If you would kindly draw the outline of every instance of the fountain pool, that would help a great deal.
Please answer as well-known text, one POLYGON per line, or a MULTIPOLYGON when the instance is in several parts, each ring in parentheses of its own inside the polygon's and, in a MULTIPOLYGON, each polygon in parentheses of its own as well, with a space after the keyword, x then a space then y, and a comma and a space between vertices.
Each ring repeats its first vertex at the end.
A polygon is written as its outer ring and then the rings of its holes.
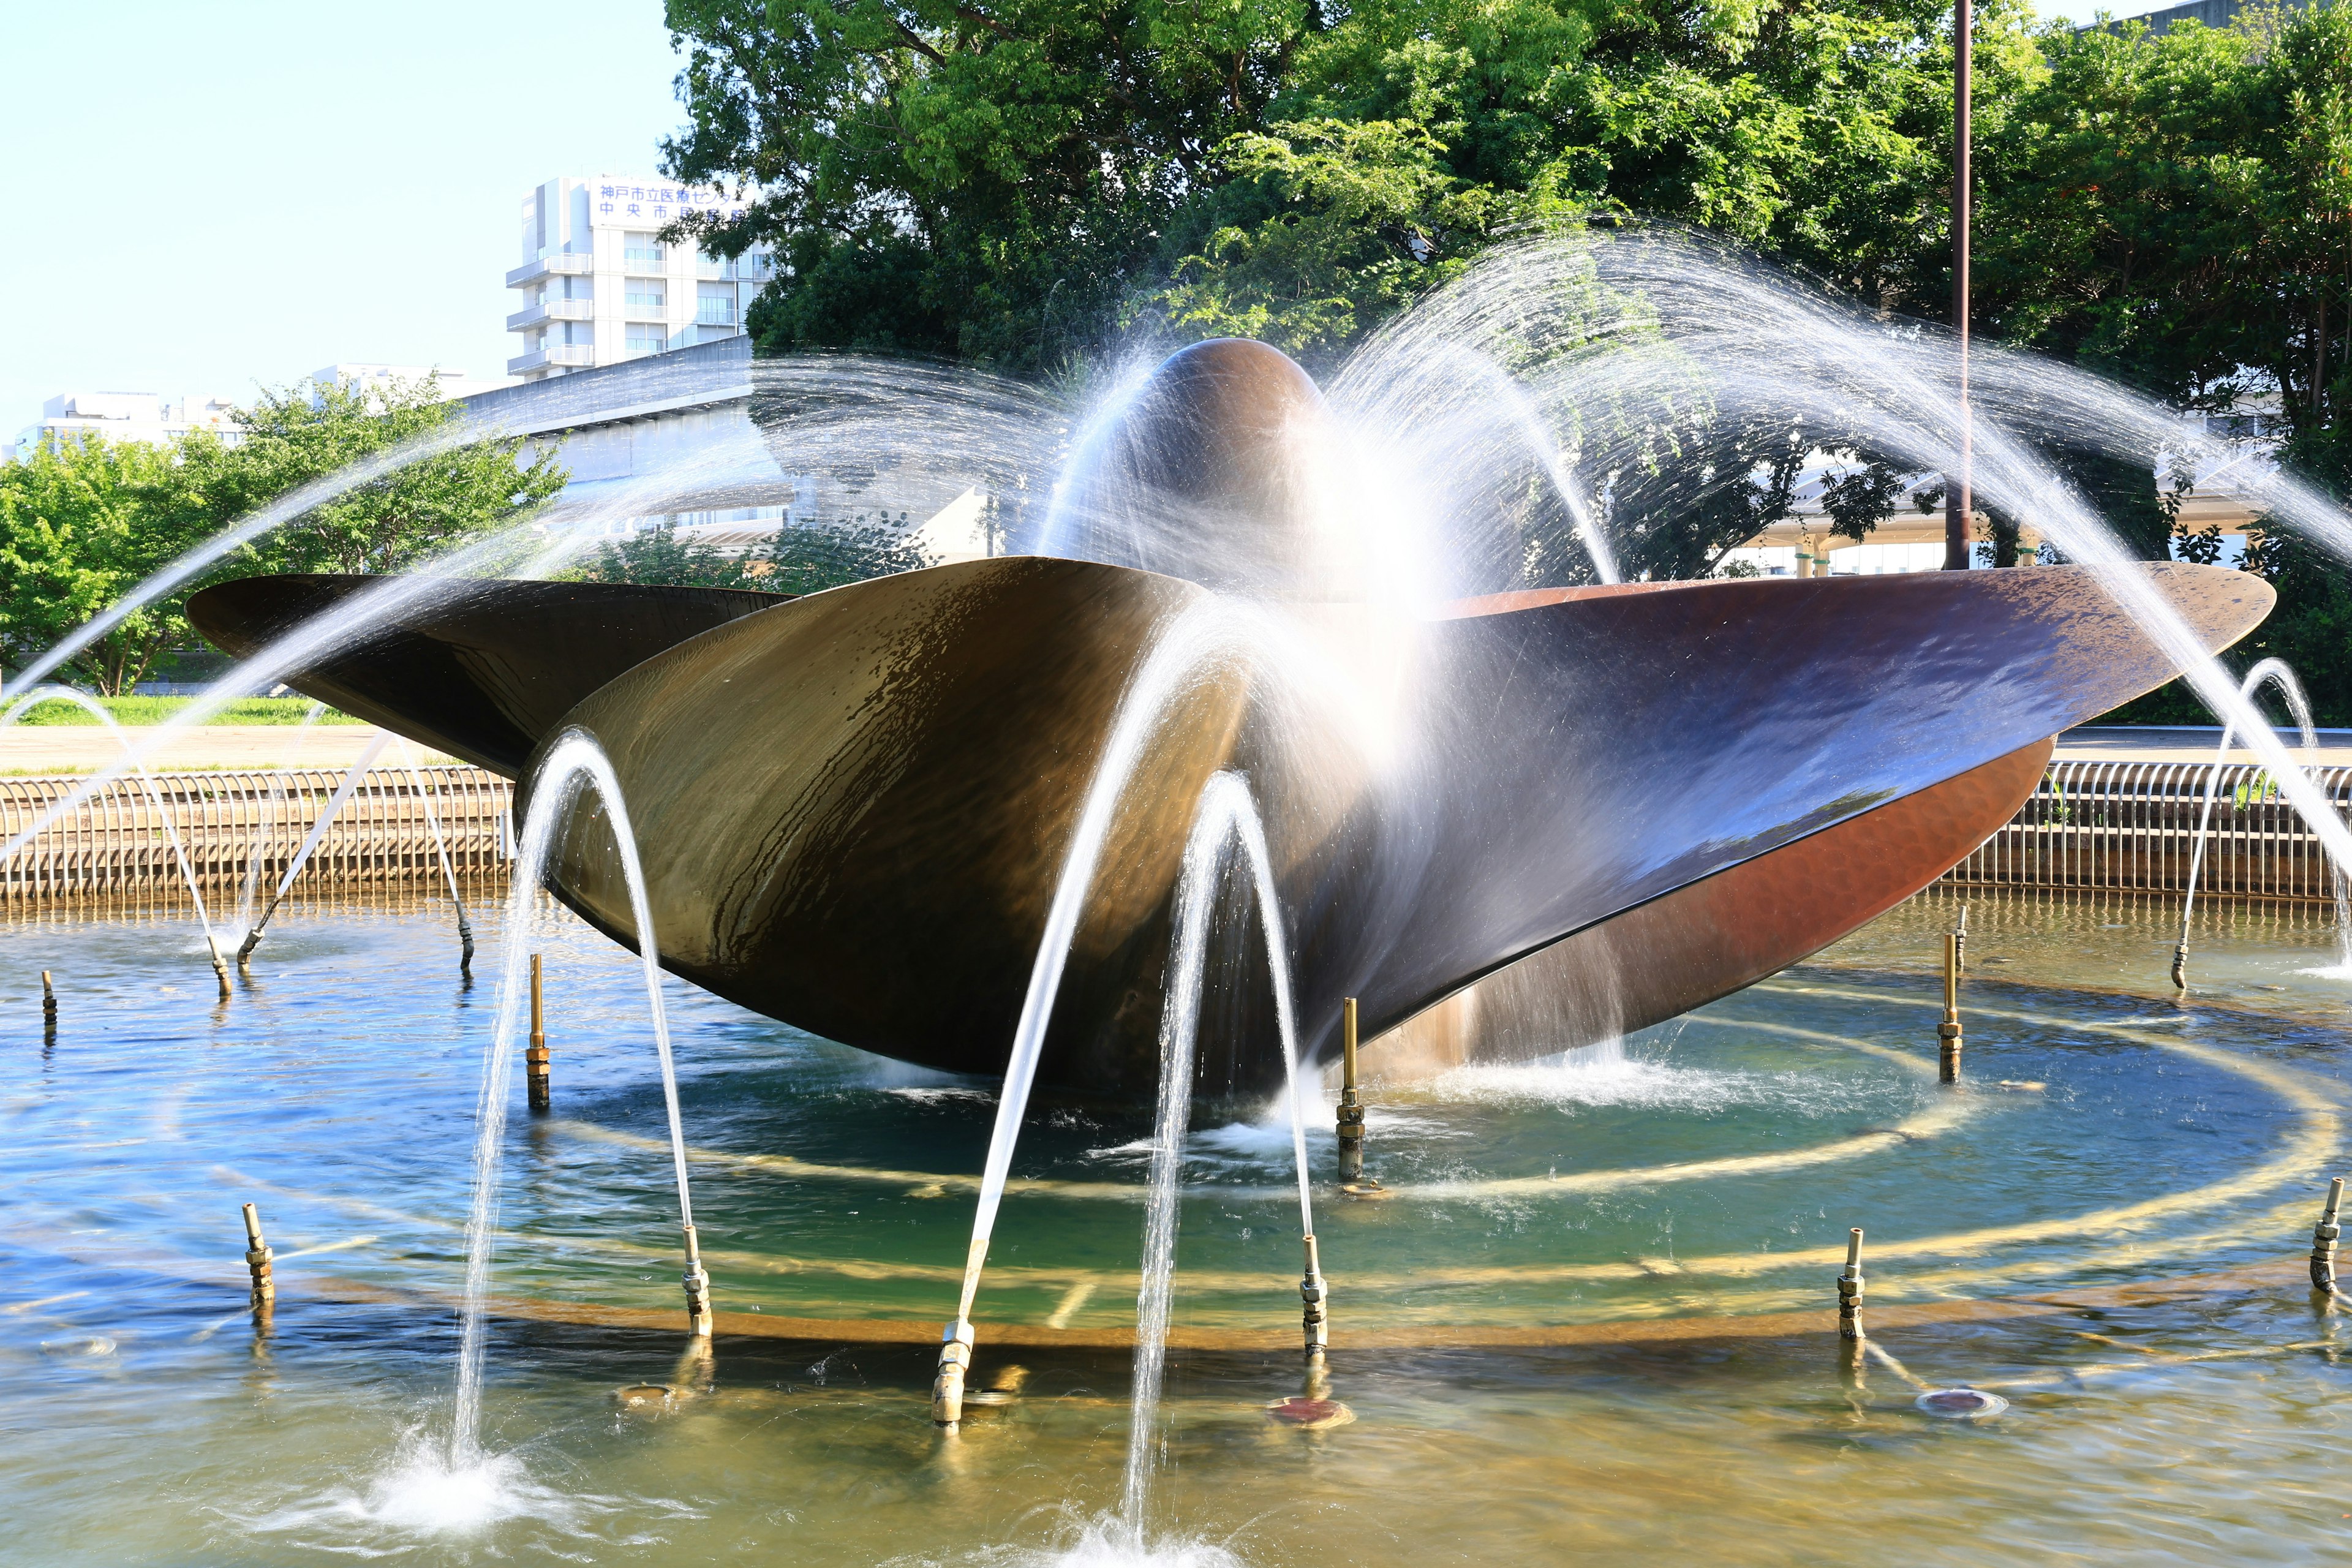
MULTIPOLYGON (((2315 1311, 2300 1263, 2327 1178, 2347 1162, 2346 1004, 2326 913, 2206 907, 2188 1002, 2171 999, 2171 906, 1971 894, 1966 1084, 1936 1086, 1931 945, 1959 895, 1939 887, 1788 973, 1679 1022, 1560 1060, 1371 1088, 1370 1163, 1393 1195, 1351 1203, 1333 1193, 1328 1110, 1311 1118, 1323 1261, 1335 1290, 1330 1384, 1358 1419, 1322 1432, 1269 1423, 1263 1407, 1298 1390, 1296 1192, 1280 1106, 1199 1106, 1188 1150, 1153 1519, 1143 1544, 1108 1522, 1119 1500, 1150 1111, 1039 1094, 995 1230, 972 1387, 1027 1379, 943 1436, 928 1415, 940 1300, 960 1277, 998 1084, 916 1070, 819 1041, 667 979, 698 1221, 723 1314, 709 1357, 691 1352, 677 1297, 675 1184, 638 963, 551 905, 544 913, 556 1113, 509 1121, 478 1468, 443 1469, 480 1055, 496 997, 449 973, 446 910, 285 905, 237 1002, 216 1011, 192 912, 47 909, 0 927, 0 1176, 16 1201, 1 1242, 0 1362, 8 1371, 0 1495, 15 1561, 304 1563, 378 1554, 419 1561, 1116 1562, 1650 1561, 1667 1550, 1742 1562, 2309 1559, 2341 1545, 2339 1321, 2315 1311), (1849 1225, 1869 1229, 1870 1323, 1885 1359, 1847 1371, 1832 1331, 1834 1277, 1849 1225), (278 1258, 279 1300, 265 1334, 245 1310, 239 1203, 257 1202, 278 1258), (1997 1392, 2011 1406, 1981 1422, 1927 1414, 1907 1378, 1997 1392), (45 1042, 37 1005, 41 968, 58 975, 61 1027, 45 1042)), ((497 899, 476 893, 482 941, 504 950, 497 899)))

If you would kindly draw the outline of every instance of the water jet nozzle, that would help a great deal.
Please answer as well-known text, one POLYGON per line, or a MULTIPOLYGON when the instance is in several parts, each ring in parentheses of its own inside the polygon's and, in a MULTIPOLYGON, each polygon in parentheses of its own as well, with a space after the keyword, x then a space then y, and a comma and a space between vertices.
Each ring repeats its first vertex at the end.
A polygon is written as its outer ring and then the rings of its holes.
POLYGON ((972 1324, 961 1318, 945 1325, 932 1397, 932 1418, 938 1426, 952 1429, 958 1426, 961 1418, 965 1381, 971 1360, 974 1341, 972 1324))
POLYGON ((1342 1028, 1342 1086, 1337 1117, 1337 1136, 1340 1181, 1347 1184, 1362 1180, 1365 1117, 1358 1089, 1359 1013, 1357 998, 1350 996, 1343 1000, 1342 1028))
POLYGON ((461 908, 457 916, 457 928, 461 942, 461 976, 471 980, 471 966, 475 951, 475 943, 469 921, 461 908))
POLYGON ((714 1320, 709 1298, 710 1279, 700 1260, 695 1226, 690 1222, 682 1226, 686 1251, 686 1266, 681 1278, 686 1297, 690 1335, 707 1339, 713 1332, 714 1320))
POLYGON ((1850 1230, 1845 1270, 1837 1280, 1839 1305, 1839 1331, 1842 1341, 1860 1342, 1866 1337, 1862 1321, 1862 1310, 1865 1286, 1860 1259, 1864 1231, 1860 1226, 1850 1230))
POLYGON ((533 952, 530 961, 530 1033, 525 1056, 530 1110, 542 1114, 551 1109, 551 1058, 545 1034, 542 982, 542 955, 533 952))
POLYGON ((2310 1257, 2310 1277, 2313 1289, 2331 1295, 2336 1294, 2335 1264, 2341 1227, 2338 1222, 2338 1214, 2346 1180, 2337 1176, 2332 1180, 2324 1212, 2314 1230, 2313 1246, 2310 1257))
POLYGON ((42 992, 42 1011, 45 1029, 54 1032, 58 1017, 58 1004, 50 972, 45 969, 41 972, 42 992))
POLYGON ((1319 1258, 1316 1237, 1310 1233, 1304 1237, 1304 1264, 1300 1289, 1303 1305, 1303 1334, 1305 1353, 1311 1358, 1322 1355, 1328 1347, 1328 1288, 1319 1268, 1319 1258))
POLYGON ((1958 1082, 1962 1044, 1962 1029, 1958 1010, 1959 939, 1957 933, 1947 933, 1944 942, 1943 978, 1943 1017, 1937 1027, 1939 1045, 1939 1080, 1947 1085, 1958 1082))
POLYGON ((218 1000, 225 1003, 231 999, 233 993, 226 963, 217 940, 207 934, 207 944, 211 963, 218 984, 218 1000))
POLYGON ((243 1205, 242 1215, 247 1241, 245 1256, 251 1279, 250 1306, 256 1313, 268 1313, 274 1306, 275 1289, 273 1272, 274 1251, 265 1243, 259 1225, 256 1205, 247 1203, 243 1205))
POLYGON ((2173 958, 2170 972, 2171 982, 2178 990, 2186 991, 2186 966, 2189 955, 2189 947, 2185 939, 2177 945, 2173 958))

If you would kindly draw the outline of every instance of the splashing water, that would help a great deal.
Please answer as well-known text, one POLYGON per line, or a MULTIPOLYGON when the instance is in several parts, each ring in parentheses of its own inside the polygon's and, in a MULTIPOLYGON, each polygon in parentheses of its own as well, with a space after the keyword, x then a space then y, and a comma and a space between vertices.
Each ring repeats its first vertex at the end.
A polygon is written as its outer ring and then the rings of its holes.
MULTIPOLYGON (((1584 440, 1580 461, 1599 474, 1634 470, 1693 409, 1787 426, 1801 414, 1881 455, 1934 473, 1958 470, 1962 429, 1971 433, 1973 492, 1983 505, 2034 521, 2182 674, 2200 701, 2243 737, 2336 864, 2352 864, 2352 833, 2134 556, 2018 433, 2060 426, 2080 445, 2148 457, 2138 446, 2158 427, 2174 448, 2201 456, 2218 444, 2183 430, 2175 416, 2083 373, 2030 355, 1978 346, 1971 352, 1971 397, 1962 405, 1955 343, 1908 321, 1898 331, 1844 304, 1687 237, 1655 228, 1613 237, 1543 237, 1498 247, 1464 276, 1377 336, 1350 372, 1368 375, 1433 334, 1540 363, 1520 375, 1549 406, 1612 416, 1616 425, 1584 440)), ((2294 481, 2273 476, 2256 486, 2273 514, 2352 560, 2352 519, 2294 481)), ((1750 477, 1685 462, 1693 487, 1748 484, 1750 477)))
POLYGON ((562 731, 546 752, 534 775, 531 803, 522 826, 504 929, 508 934, 495 1021, 479 1094, 463 1313, 447 1469, 471 1471, 483 1461, 478 1441, 485 1322, 499 1197, 499 1175, 514 1046, 526 997, 530 919, 554 838, 583 785, 593 788, 610 824, 625 877, 661 1074, 680 1218, 690 1258, 695 1255, 688 1176, 669 1031, 660 981, 658 947, 635 840, 619 782, 594 736, 575 727, 562 731))
POLYGON ((1241 847, 1248 866, 1273 985, 1285 1059, 1303 1235, 1312 1237, 1313 1226, 1286 944, 1263 829, 1246 780, 1238 773, 1224 772, 1212 775, 1202 793, 1184 849, 1176 898, 1178 909, 1160 1038, 1159 1106, 1150 1161, 1133 1373, 1133 1400, 1121 1518, 1134 1539, 1141 1541, 1146 1525, 1171 1310, 1183 1161, 1212 907, 1229 847, 1241 847))
POLYGON ((1107 744, 1085 797, 1072 842, 1051 903, 1016 1028, 984 1165, 955 1324, 968 1323, 1055 1000, 1087 892, 1123 795, 1165 712, 1219 660, 1234 654, 1235 626, 1217 600, 1197 601, 1162 626, 1120 700, 1107 744))
POLYGON ((414 747, 404 738, 400 744, 404 764, 426 820, 445 881, 453 906, 461 945, 461 973, 469 979, 475 946, 468 916, 447 849, 444 832, 414 747))
MULTIPOLYGON (((2172 972, 2174 984, 2184 987, 2191 921, 2221 772, 2233 745, 2235 721, 2224 724, 2213 760, 2207 773, 2191 856, 2172 972)), ((2266 683, 2276 684, 2296 724, 2307 765, 2315 769, 2317 740, 2308 700, 2290 665, 2274 657, 2260 661, 2248 670, 2238 690, 2251 708, 2252 696, 2266 683)), ((2352 972, 2352 932, 2346 924, 2347 884, 2339 861, 2335 873, 2340 968, 2352 972)))
POLYGON ((240 968, 245 965, 258 944, 271 918, 348 800, 393 737, 389 732, 380 732, 366 745, 342 778, 285 868, 258 919, 250 925, 236 956, 240 968))
MULTIPOLYGON (((110 777, 125 766, 133 770, 181 872, 201 927, 210 961, 219 981, 223 1001, 227 999, 229 989, 224 956, 191 862, 187 855, 173 815, 167 807, 139 752, 110 712, 89 695, 73 687, 47 682, 23 689, 0 715, 0 729, 11 728, 24 713, 43 701, 60 700, 77 705, 91 715, 117 742, 125 760, 102 776, 110 777)), ((43 818, 0 853, 2 860, 47 822, 43 818)))
MULTIPOLYGON (((314 727, 325 710, 325 703, 313 700, 280 758, 257 824, 255 840, 240 886, 236 913, 236 926, 250 931, 256 930, 253 914, 262 865, 273 828, 285 802, 289 779, 314 727)), ((250 944, 240 950, 240 963, 250 950, 250 944)))

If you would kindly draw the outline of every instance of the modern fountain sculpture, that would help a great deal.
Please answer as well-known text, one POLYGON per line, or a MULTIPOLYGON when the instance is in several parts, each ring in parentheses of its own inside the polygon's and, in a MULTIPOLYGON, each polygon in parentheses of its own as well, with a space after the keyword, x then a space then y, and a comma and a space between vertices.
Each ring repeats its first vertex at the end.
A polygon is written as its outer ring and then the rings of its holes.
MULTIPOLYGON (((1811 953, 1933 880, 2011 816, 2036 783, 2055 733, 2161 683, 2177 670, 2088 574, 2071 568, 1860 578, 1643 584, 1520 592, 1415 609, 1379 602, 1381 573, 1325 479, 1340 454, 1306 374, 1264 344, 1224 340, 1179 353, 1082 447, 1057 498, 1050 554, 985 559, 873 580, 797 599, 695 589, 509 582, 458 583, 291 679, 308 694, 529 784, 534 760, 575 728, 609 752, 635 824, 664 966, 728 998, 836 1040, 942 1069, 1001 1072, 1088 797, 1116 794, 1053 1003, 1040 1081, 1150 1100, 1175 886, 1196 799, 1213 774, 1244 777, 1265 822, 1307 1057, 1332 1055, 1344 995, 1389 1047, 1476 1058, 1543 1055, 1667 1018, 1811 953), (1122 721, 1136 754, 1102 766, 1122 721)), ((1204 1091, 1265 1089, 1282 1077, 1262 950, 1234 942, 1194 1082, 1204 1091)), ((195 596, 190 616, 224 649, 240 655, 368 581, 300 576, 229 582, 195 596)), ((630 905, 601 815, 584 805, 551 859, 551 888, 592 923, 629 942, 630 905)), ((2146 570, 2210 649, 2231 644, 2268 612, 2271 589, 2240 572, 2163 563, 2146 570)))

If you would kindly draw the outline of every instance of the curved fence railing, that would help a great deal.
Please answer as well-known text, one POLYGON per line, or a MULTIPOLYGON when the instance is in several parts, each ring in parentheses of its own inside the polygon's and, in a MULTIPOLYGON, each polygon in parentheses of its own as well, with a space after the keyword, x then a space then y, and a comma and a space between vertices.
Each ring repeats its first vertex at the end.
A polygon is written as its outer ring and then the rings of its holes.
MULTIPOLYGON (((131 890, 180 882, 183 878, 164 826, 167 814, 201 884, 238 885, 258 848, 262 889, 274 886, 345 777, 341 770, 163 773, 152 777, 153 795, 136 776, 110 780, 0 864, 0 899, 12 900, 131 890)), ((301 875, 305 887, 440 876, 427 805, 437 816, 454 868, 462 873, 503 868, 511 840, 512 783, 478 767, 371 768, 342 804, 301 875)), ((14 837, 86 781, 72 777, 0 778, 0 843, 14 837)))
MULTIPOLYGON (((2185 888, 2210 763, 2063 762, 2053 764, 2017 816, 1946 875, 1946 883, 2176 893, 2185 888)), ((438 813, 454 866, 462 873, 504 868, 511 841, 512 783, 477 767, 420 768, 425 795, 405 769, 370 770, 331 822, 302 879, 306 888, 438 877, 425 801, 438 813)), ((264 885, 274 885, 344 776, 335 770, 176 773, 154 776, 156 797, 180 834, 200 882, 236 885, 259 845, 264 885)), ((167 887, 181 878, 156 803, 135 777, 113 780, 0 865, 0 900, 21 900, 167 887)), ((2201 887, 2218 898, 2333 900, 2335 877, 2316 839, 2258 765, 2233 763, 2220 767, 2201 887)), ((0 842, 13 837, 83 782, 72 777, 0 778, 0 842)), ((2352 767, 2322 769, 2317 780, 2339 811, 2352 810, 2352 767)))
MULTIPOLYGON (((2336 876, 2317 839, 2260 766, 2245 763, 2054 762, 2016 816, 1950 871, 1944 880, 1963 884, 2173 892, 2186 889, 2209 778, 2213 781, 2213 808, 2200 888, 2217 897, 2333 900, 2336 876)), ((2352 767, 2318 769, 2315 780, 2340 814, 2352 805, 2352 767)))

